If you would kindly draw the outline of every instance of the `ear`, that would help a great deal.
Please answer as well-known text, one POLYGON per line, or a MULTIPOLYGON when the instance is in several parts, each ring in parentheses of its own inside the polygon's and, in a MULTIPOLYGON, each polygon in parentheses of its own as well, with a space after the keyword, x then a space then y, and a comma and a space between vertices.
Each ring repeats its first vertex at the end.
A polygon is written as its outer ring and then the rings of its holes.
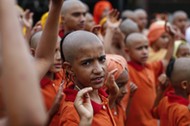
POLYGON ((68 62, 63 62, 63 67, 66 71, 67 72, 71 75, 75 74, 74 73, 72 69, 72 67, 70 63, 68 62))
POLYGON ((34 48, 30 48, 30 53, 31 51, 32 56, 35 56, 35 49, 34 48))
POLYGON ((126 51, 124 52, 128 54, 129 52, 129 50, 126 46, 124 50, 126 51))
POLYGON ((187 89, 188 83, 187 81, 182 81, 180 85, 181 85, 182 89, 187 89))

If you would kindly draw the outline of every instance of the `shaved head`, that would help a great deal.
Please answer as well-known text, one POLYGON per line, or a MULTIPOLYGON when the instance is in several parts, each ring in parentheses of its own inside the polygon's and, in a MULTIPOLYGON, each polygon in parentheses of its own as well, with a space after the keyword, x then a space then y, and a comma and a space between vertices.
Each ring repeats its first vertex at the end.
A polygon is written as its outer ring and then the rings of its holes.
POLYGON ((181 17, 188 17, 186 12, 181 10, 174 12, 173 17, 173 24, 179 17, 183 16, 181 17))
POLYGON ((148 41, 147 37, 144 35, 140 33, 131 33, 126 39, 125 43, 126 47, 130 47, 133 43, 138 42, 144 40, 144 41, 148 41))
POLYGON ((137 18, 136 20, 136 16, 135 13, 131 10, 127 10, 123 11, 121 16, 123 20, 124 19, 130 19, 136 22, 137 18))
POLYGON ((62 48, 65 60, 66 61, 70 63, 72 63, 73 60, 76 56, 80 49, 87 45, 93 46, 95 44, 100 44, 103 48, 103 44, 99 38, 94 34, 90 32, 79 30, 74 32, 73 32, 66 36, 66 37, 63 42, 63 44, 61 48, 62 48))
POLYGON ((173 85, 174 83, 174 87, 178 85, 176 84, 178 84, 183 81, 186 80, 190 81, 190 58, 180 58, 176 59, 176 60, 174 64, 173 70, 171 76, 171 80, 173 85))
POLYGON ((137 32, 139 32, 139 30, 138 26, 135 22, 130 19, 126 19, 121 23, 120 27, 119 27, 122 32, 125 36, 127 36, 132 33, 137 32))
MULTIPOLYGON (((38 31, 40 32, 37 32, 31 37, 30 42, 30 48, 33 48, 35 50, 37 47, 39 43, 43 32, 42 31, 38 31)), ((56 41, 60 42, 61 39, 58 35, 58 40, 56 41)))
POLYGON ((86 10, 86 7, 81 1, 77 0, 68 0, 64 1, 62 6, 61 13, 63 15, 64 15, 69 11, 72 9, 74 9, 75 6, 81 6, 85 8, 86 10))
POLYGON ((40 32, 36 32, 31 38, 30 43, 30 48, 36 49, 38 44, 40 41, 42 35, 42 31, 38 31, 40 32))
POLYGON ((136 9, 134 12, 136 16, 139 16, 143 14, 143 15, 146 14, 147 15, 146 11, 143 9, 136 9))

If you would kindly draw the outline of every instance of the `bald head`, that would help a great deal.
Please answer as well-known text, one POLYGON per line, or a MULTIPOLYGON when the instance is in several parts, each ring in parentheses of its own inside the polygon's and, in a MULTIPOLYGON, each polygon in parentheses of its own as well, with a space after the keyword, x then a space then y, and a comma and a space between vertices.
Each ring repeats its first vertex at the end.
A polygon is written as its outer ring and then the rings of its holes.
POLYGON ((80 52, 78 51, 85 46, 90 45, 91 47, 95 44, 100 44, 103 48, 103 45, 100 39, 94 34, 90 32, 79 30, 71 33, 64 39, 62 47, 63 52, 65 60, 65 61, 69 61, 67 62, 72 63, 73 59, 78 55, 76 54, 80 52))
POLYGON ((38 44, 40 41, 40 39, 42 35, 42 31, 38 31, 40 32, 36 32, 31 38, 30 43, 30 48, 36 49, 38 44))
POLYGON ((143 15, 146 14, 147 15, 146 11, 143 9, 137 9, 134 11, 135 15, 139 16, 143 14, 143 15))
POLYGON ((141 31, 146 27, 147 23, 147 14, 145 10, 141 9, 136 9, 134 12, 136 16, 137 20, 137 23, 141 31))
POLYGON ((132 33, 137 32, 139 32, 139 29, 137 24, 133 21, 129 19, 125 19, 121 24, 120 27, 119 27, 122 32, 125 36, 127 36, 132 33))
POLYGON ((133 33, 129 35, 126 39, 125 43, 126 47, 129 47, 136 42, 144 41, 148 41, 146 36, 140 33, 133 33))
POLYGON ((173 17, 173 23, 181 17, 186 17, 187 18, 188 17, 186 12, 185 12, 181 10, 174 12, 173 17))
MULTIPOLYGON (((38 31, 40 32, 36 32, 31 38, 30 43, 30 48, 33 48, 35 51, 39 43, 43 32, 42 31, 38 31)), ((60 42, 61 38, 60 39, 59 35, 57 41, 60 42)))
POLYGON ((190 81, 190 58, 180 58, 176 59, 176 60, 174 64, 173 70, 171 75, 171 79, 173 85, 174 83, 174 87, 181 82, 186 80, 190 81))
POLYGON ((135 13, 131 10, 126 10, 124 11, 123 11, 121 16, 123 20, 124 19, 130 19, 134 21, 136 21, 136 17, 135 13))
POLYGON ((64 1, 62 6, 61 13, 62 15, 66 15, 64 14, 69 13, 67 12, 75 8, 75 6, 80 6, 86 9, 84 10, 87 10, 86 6, 81 2, 82 1, 77 0, 68 0, 64 1))

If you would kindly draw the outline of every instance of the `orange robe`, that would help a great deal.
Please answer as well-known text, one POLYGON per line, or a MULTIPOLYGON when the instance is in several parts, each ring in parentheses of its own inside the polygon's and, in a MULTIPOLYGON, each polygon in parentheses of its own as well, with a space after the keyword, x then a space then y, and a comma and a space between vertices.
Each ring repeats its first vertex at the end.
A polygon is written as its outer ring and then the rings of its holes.
POLYGON ((189 101, 180 96, 175 95, 174 92, 168 92, 169 95, 162 98, 158 105, 158 106, 153 109, 153 114, 155 118, 159 118, 160 120, 160 126, 189 126, 190 124, 190 111, 188 107, 189 101))
MULTIPOLYGON (((80 118, 75 108, 74 107, 74 103, 73 103, 75 99, 78 92, 79 91, 74 90, 74 85, 70 85, 69 87, 64 90, 65 96, 66 94, 65 100, 63 105, 62 103, 61 110, 61 117, 60 121, 59 126, 78 126, 79 122, 80 122, 80 118)), ((98 104, 95 102, 91 101, 94 112, 94 118, 93 116, 92 126, 103 126, 101 125, 110 126, 116 126, 114 119, 112 115, 112 113, 109 107, 108 101, 106 97, 107 97, 107 94, 101 89, 99 89, 99 95, 102 101, 102 104, 98 104)))
MULTIPOLYGON (((53 104, 58 91, 59 87, 63 80, 63 71, 61 70, 60 72, 56 73, 55 74, 55 79, 53 81, 46 77, 43 78, 40 83, 41 85, 41 89, 45 104, 47 110, 49 111, 51 108, 53 104)), ((50 124, 50 126, 54 126, 58 125, 60 117, 60 113, 58 112, 53 118, 50 124)))
POLYGON ((123 108, 120 104, 117 104, 115 109, 114 107, 112 110, 112 112, 116 125, 119 126, 125 126, 126 118, 126 113, 123 108))
POLYGON ((162 72, 163 68, 163 66, 161 62, 154 62, 150 64, 141 65, 135 62, 131 61, 132 62, 128 62, 128 64, 130 80, 136 84, 138 88, 134 95, 133 96, 131 103, 130 110, 131 110, 128 116, 127 117, 127 126, 155 126, 157 125, 157 121, 152 117, 151 110, 153 106, 156 96, 156 81, 158 77, 162 72))

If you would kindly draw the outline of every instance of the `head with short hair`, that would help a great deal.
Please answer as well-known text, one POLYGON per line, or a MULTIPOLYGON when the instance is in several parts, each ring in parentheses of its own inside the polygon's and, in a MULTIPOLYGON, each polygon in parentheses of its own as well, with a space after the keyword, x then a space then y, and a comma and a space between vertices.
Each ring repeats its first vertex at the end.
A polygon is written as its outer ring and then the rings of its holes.
POLYGON ((101 87, 104 83, 105 78, 106 74, 106 68, 105 51, 103 45, 103 44, 99 38, 94 34, 86 31, 82 31, 80 30, 71 33, 67 35, 63 41, 62 47, 61 47, 65 61, 62 66, 66 69, 66 72, 71 76, 73 83, 79 87, 80 88, 89 87, 89 86, 95 89, 97 89, 101 87))
POLYGON ((183 33, 185 33, 185 29, 187 25, 188 21, 188 16, 186 12, 181 10, 177 10, 179 11, 175 11, 173 15, 173 18, 172 23, 176 26, 178 26, 176 27, 180 29, 179 30, 183 33))
POLYGON ((93 26, 95 26, 95 21, 94 23, 93 17, 91 13, 87 13, 86 16, 85 29, 87 31, 91 31, 93 26))
MULTIPOLYGON (((61 60, 59 43, 60 43, 60 38, 58 35, 58 40, 56 44, 56 48, 55 50, 53 62, 49 70, 49 72, 53 72, 54 73, 59 72, 62 68, 61 60)), ((35 52, 39 43, 41 39, 42 33, 44 32, 40 31, 38 32, 37 32, 31 37, 30 42, 30 49, 33 56, 35 56, 35 52)))
POLYGON ((129 56, 130 57, 130 61, 136 62, 141 64, 145 64, 148 58, 149 51, 148 50, 148 40, 146 36, 140 33, 134 33, 130 34, 126 39, 125 44, 125 50, 126 52, 129 56))
POLYGON ((188 96, 190 93, 190 66, 189 68, 190 64, 190 58, 179 58, 174 61, 176 62, 174 62, 172 67, 173 67, 170 72, 171 72, 170 80, 171 80, 172 85, 177 92, 177 93, 181 92, 179 93, 185 92, 188 96))
POLYGON ((143 9, 137 9, 134 11, 136 18, 137 16, 137 23, 139 27, 140 31, 141 31, 146 27, 147 23, 147 14, 145 10, 143 9))
POLYGON ((81 1, 77 0, 65 0, 67 1, 63 2, 61 13, 61 19, 64 29, 64 30, 66 33, 71 31, 80 30, 84 29, 85 22, 86 8, 85 6, 81 1))
POLYGON ((124 10, 121 15, 121 16, 123 20, 128 19, 130 19, 134 21, 135 23, 137 20, 137 18, 135 14, 132 10, 124 10))
POLYGON ((130 19, 125 19, 121 24, 119 27, 121 31, 126 37, 130 34, 135 32, 139 32, 139 30, 138 26, 135 22, 130 19))

